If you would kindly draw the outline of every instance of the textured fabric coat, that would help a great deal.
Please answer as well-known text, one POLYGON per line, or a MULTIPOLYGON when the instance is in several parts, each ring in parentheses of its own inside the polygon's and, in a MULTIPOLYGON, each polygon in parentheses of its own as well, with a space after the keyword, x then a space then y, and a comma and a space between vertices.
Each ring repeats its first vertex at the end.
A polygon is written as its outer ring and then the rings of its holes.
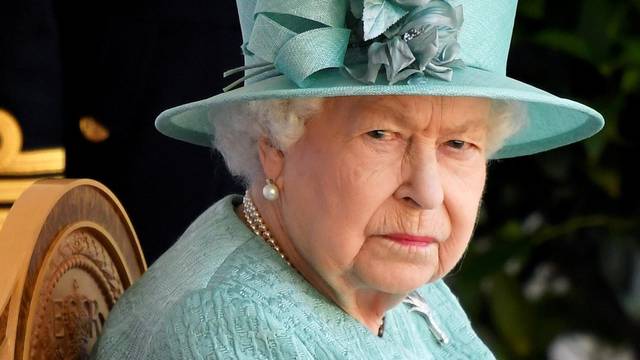
POLYGON ((216 203, 195 221, 176 244, 172 247, 117 301, 91 357, 98 360, 117 359, 426 359, 494 359, 493 355, 475 333, 457 299, 441 279, 417 289, 435 312, 435 320, 451 340, 447 345, 440 345, 428 329, 425 319, 401 303, 386 313, 384 337, 378 337, 311 286, 259 237, 248 229, 234 211, 234 206, 241 202, 241 195, 229 195, 216 203))

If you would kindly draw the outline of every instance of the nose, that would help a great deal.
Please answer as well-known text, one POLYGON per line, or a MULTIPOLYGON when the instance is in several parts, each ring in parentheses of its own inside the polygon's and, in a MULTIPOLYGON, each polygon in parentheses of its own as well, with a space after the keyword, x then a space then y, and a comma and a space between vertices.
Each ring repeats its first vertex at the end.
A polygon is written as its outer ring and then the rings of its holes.
POLYGON ((402 182, 396 191, 396 197, 413 207, 421 209, 436 209, 444 202, 444 191, 439 167, 437 158, 436 149, 426 144, 412 144, 410 152, 405 158, 401 167, 402 177, 402 182))

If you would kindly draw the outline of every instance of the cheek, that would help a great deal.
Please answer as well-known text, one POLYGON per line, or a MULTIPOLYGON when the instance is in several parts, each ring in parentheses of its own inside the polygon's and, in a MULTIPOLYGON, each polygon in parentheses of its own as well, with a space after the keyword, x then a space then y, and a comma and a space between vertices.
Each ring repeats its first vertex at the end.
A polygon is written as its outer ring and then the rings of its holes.
POLYGON ((342 224, 343 228, 357 233, 362 244, 366 236, 369 224, 384 207, 387 202, 391 198, 401 182, 401 162, 396 154, 384 154, 373 152, 365 147, 356 144, 340 154, 338 169, 335 174, 332 191, 336 191, 336 206, 339 217, 335 222, 342 224))
POLYGON ((300 253, 321 272, 327 268, 343 269, 353 262, 366 238, 365 233, 367 225, 375 212, 393 192, 397 175, 394 175, 395 164, 387 164, 379 159, 369 159, 355 147, 340 146, 339 151, 325 143, 321 152, 310 144, 300 147, 300 151, 287 161, 285 176, 286 189, 283 193, 288 204, 284 216, 288 231, 300 253))
POLYGON ((484 187, 485 179, 485 172, 484 167, 478 167, 473 171, 465 172, 465 175, 457 174, 447 177, 443 183, 446 184, 445 195, 445 206, 449 215, 451 226, 451 234, 449 239, 440 245, 439 258, 442 275, 450 271, 461 258, 469 243, 476 223, 480 201, 484 187))

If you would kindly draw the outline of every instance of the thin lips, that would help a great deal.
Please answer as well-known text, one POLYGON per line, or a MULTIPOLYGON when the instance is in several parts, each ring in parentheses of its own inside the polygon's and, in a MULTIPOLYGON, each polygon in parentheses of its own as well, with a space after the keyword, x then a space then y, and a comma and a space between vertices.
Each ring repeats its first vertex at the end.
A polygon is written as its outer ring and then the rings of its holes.
POLYGON ((414 242, 429 243, 435 243, 438 241, 434 237, 424 236, 405 234, 386 234, 382 236, 384 236, 389 238, 393 240, 402 241, 414 242))

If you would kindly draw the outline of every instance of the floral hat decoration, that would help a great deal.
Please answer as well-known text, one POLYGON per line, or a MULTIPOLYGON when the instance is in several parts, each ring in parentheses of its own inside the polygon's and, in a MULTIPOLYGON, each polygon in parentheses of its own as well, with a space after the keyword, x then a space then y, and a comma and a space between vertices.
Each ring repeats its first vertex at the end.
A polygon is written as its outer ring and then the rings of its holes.
POLYGON ((246 101, 283 98, 382 95, 468 96, 521 102, 526 107, 527 125, 508 140, 505 145, 493 158, 504 158, 533 154, 582 140, 598 132, 604 125, 604 119, 598 112, 582 104, 556 96, 506 76, 506 64, 517 5, 517 0, 237 0, 243 39, 242 49, 246 65, 224 72, 225 77, 238 76, 219 95, 166 110, 156 118, 156 127, 165 135, 199 145, 210 146, 213 135, 209 120, 217 121, 246 101))

